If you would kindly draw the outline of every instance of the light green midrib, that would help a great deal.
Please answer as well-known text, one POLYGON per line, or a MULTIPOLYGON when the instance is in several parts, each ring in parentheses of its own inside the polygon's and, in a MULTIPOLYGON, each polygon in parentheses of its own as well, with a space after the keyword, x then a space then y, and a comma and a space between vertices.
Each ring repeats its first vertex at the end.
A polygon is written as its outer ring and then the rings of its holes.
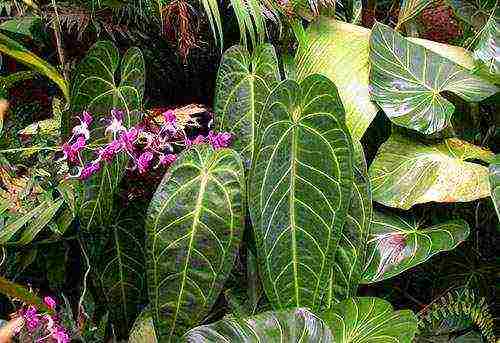
MULTIPOLYGON (((296 307, 300 306, 299 297, 299 286, 297 264, 297 254, 295 224, 295 215, 294 210, 295 196, 296 161, 297 145, 297 128, 294 128, 292 132, 292 146, 290 158, 291 158, 290 179, 290 195, 289 200, 290 222, 292 238, 292 256, 294 279, 294 287, 296 303, 296 307)), ((294 121, 298 121, 298 118, 294 118, 294 121)))

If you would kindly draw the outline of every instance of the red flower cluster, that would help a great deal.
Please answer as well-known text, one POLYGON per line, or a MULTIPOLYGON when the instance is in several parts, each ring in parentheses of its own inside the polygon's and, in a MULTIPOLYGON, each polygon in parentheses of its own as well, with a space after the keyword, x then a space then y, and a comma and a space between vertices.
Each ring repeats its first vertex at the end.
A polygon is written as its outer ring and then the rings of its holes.
POLYGON ((462 31, 457 21, 454 16, 452 9, 445 4, 439 3, 434 6, 429 7, 423 10, 420 19, 424 31, 423 34, 424 38, 443 43, 448 43, 462 34, 462 31))

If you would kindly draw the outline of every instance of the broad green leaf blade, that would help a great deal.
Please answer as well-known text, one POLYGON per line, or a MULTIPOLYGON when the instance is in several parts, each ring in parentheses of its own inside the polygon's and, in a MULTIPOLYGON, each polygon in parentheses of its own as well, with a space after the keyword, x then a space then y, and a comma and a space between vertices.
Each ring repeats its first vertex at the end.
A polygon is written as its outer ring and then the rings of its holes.
POLYGON ((332 342, 339 343, 410 343, 413 339, 417 331, 417 318, 411 310, 394 311, 390 303, 382 299, 369 297, 359 297, 345 300, 335 305, 330 309, 322 313, 320 316, 330 328, 332 333, 333 338, 332 342))
POLYGON ((290 80, 283 81, 269 97, 259 132, 260 142, 255 166, 250 181, 250 210, 257 246, 265 291, 273 307, 277 309, 306 306, 314 310, 318 308, 327 289, 329 276, 332 268, 334 251, 347 214, 352 187, 352 142, 344 122, 344 110, 334 84, 322 75, 311 75, 300 83, 290 80))
POLYGON ((135 213, 136 218, 128 217, 118 218, 112 226, 107 228, 110 234, 101 259, 96 266, 98 273, 98 278, 102 287, 106 301, 109 307, 110 319, 113 324, 117 338, 124 338, 128 336, 128 331, 139 313, 139 306, 144 302, 145 284, 145 265, 144 252, 145 232, 143 223, 137 213, 135 213))
POLYGON ((63 203, 63 198, 56 199, 58 200, 48 202, 44 207, 44 211, 32 219, 24 230, 22 235, 17 244, 24 245, 31 243, 42 229, 52 220, 63 203))
POLYGON ((335 83, 346 112, 346 123, 354 140, 360 140, 377 113, 377 106, 370 100, 369 87, 369 41, 370 31, 362 27, 346 23, 329 18, 321 17, 307 28, 307 44, 300 47, 295 58, 297 69, 297 77, 299 81, 311 74, 318 73, 323 74, 335 83))
POLYGON ((177 341, 181 335, 201 321, 215 302, 230 271, 242 236, 244 221, 244 174, 241 160, 236 152, 227 149, 214 151, 210 146, 204 145, 184 152, 165 176, 150 204, 146 221, 147 241, 148 289, 157 331, 162 342, 177 341))
POLYGON ((497 154, 489 166, 489 178, 491 190, 491 197, 496 210, 497 216, 500 221, 500 154, 497 154))
POLYGON ((16 41, 1 33, 0 34, 0 52, 5 54, 15 59, 21 63, 36 71, 42 75, 47 77, 59 86, 67 101, 69 101, 69 89, 67 81, 64 78, 57 70, 57 69, 44 60, 39 57, 28 50, 16 41))
POLYGON ((36 16, 24 16, 22 17, 17 17, 13 19, 5 21, 0 24, 0 30, 10 32, 28 37, 33 38, 33 33, 34 29, 39 26, 41 30, 41 18, 36 16))
POLYGON ((249 167, 253 157, 253 151, 256 139, 256 127, 260 121, 266 100, 274 86, 279 82, 279 71, 276 53, 273 46, 268 43, 257 47, 251 56, 243 47, 233 46, 224 53, 217 77, 214 109, 217 121, 216 126, 218 131, 229 131, 235 136, 231 147, 241 154, 245 164, 249 167))
POLYGON ((437 42, 430 40, 412 37, 408 37, 407 40, 413 43, 420 45, 433 52, 469 70, 474 70, 474 60, 473 56, 471 52, 461 47, 437 42))
POLYGON ((426 261, 435 254, 453 249, 468 237, 470 229, 468 224, 463 220, 455 220, 432 226, 421 228, 414 218, 405 218, 386 212, 374 211, 370 236, 368 242, 366 266, 363 283, 371 283, 390 278, 426 261))
POLYGON ((414 205, 433 201, 438 202, 466 202, 489 196, 488 168, 483 165, 466 161, 475 159, 490 162, 493 156, 491 152, 455 138, 446 139, 442 143, 428 144, 394 133, 380 148, 369 170, 372 187, 373 199, 384 205, 404 209, 409 209, 414 205))
POLYGON ((230 316, 213 324, 200 326, 188 331, 181 342, 198 343, 217 343, 221 342, 242 343, 275 342, 297 343, 302 342, 327 343, 333 342, 331 333, 327 325, 318 317, 306 309, 300 308, 281 311, 273 311, 265 312, 255 316, 246 318, 239 318, 230 316))
POLYGON ((500 83, 500 60, 499 56, 500 42, 500 9, 497 9, 496 13, 489 18, 486 24, 483 28, 479 36, 479 40, 474 50, 474 58, 477 66, 475 73, 481 76, 484 76, 496 83, 500 83))
POLYGON ((370 59, 372 63, 370 79, 373 99, 384 111, 391 121, 398 125, 427 134, 438 132, 447 126, 454 111, 454 105, 442 96, 442 92, 447 91, 453 93, 468 102, 478 102, 496 93, 499 88, 473 75, 470 71, 431 51, 406 39, 401 35, 389 27, 376 22, 372 30, 370 59))
POLYGON ((497 0, 445 0, 451 7, 456 15, 461 19, 472 26, 475 30, 479 30, 483 27, 497 4, 497 0))
POLYGON ((434 2, 434 0, 402 0, 402 1, 398 17, 398 20, 396 28, 400 28, 404 23, 413 18, 417 16, 428 6, 434 2))

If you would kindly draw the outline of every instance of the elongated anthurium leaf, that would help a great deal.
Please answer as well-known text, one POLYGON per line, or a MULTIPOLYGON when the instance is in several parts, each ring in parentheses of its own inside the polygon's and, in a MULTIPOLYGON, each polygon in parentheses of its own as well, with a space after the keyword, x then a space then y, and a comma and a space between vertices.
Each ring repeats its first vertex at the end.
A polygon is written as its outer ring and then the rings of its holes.
POLYGON ((455 14, 461 19, 471 25, 477 30, 481 29, 485 24, 497 4, 497 0, 445 0, 451 6, 455 14))
POLYGON ((69 101, 69 87, 67 82, 61 74, 57 70, 57 69, 47 62, 28 50, 16 41, 1 33, 0 34, 0 52, 5 54, 15 59, 21 63, 36 71, 42 75, 47 77, 59 86, 67 101, 69 101))
POLYGON ((274 309, 306 306, 314 310, 319 307, 326 289, 333 262, 334 250, 347 214, 352 187, 352 142, 344 122, 344 110, 334 84, 323 75, 311 75, 300 83, 290 80, 283 81, 270 95, 259 130, 261 139, 254 169, 250 181, 250 209, 265 291, 274 309))
POLYGON ((413 18, 417 16, 428 6, 433 3, 433 0, 402 0, 402 1, 398 17, 397 28, 401 27, 404 23, 413 18))
POLYGON ((491 197, 496 210, 497 215, 500 221, 500 154, 497 154, 489 166, 489 178, 491 190, 491 197))
POLYGON ((360 140, 377 113, 377 106, 371 101, 369 91, 369 41, 370 31, 362 27, 335 20, 331 18, 321 17, 308 27, 306 45, 300 47, 295 58, 298 77, 299 81, 311 74, 318 73, 325 75, 335 83, 346 112, 346 123, 354 140, 360 140))
POLYGON ((224 53, 217 76, 215 101, 214 106, 218 131, 227 131, 232 133, 234 137, 232 147, 241 154, 248 168, 253 156, 253 149, 256 138, 256 127, 259 123, 266 100, 274 86, 279 82, 279 73, 277 57, 273 46, 269 44, 264 44, 257 47, 251 56, 242 46, 233 46, 224 53))
POLYGON ((145 284, 145 265, 144 252, 145 232, 143 223, 140 219, 140 212, 133 217, 128 216, 116 218, 116 222, 108 228, 109 237, 102 255, 102 260, 96 265, 98 278, 102 287, 110 313, 110 319, 114 327, 115 335, 120 339, 127 337, 129 329, 139 313, 139 306, 144 302, 145 284))
POLYGON ((332 308, 319 315, 330 328, 332 333, 333 338, 332 342, 339 343, 376 343, 381 342, 408 343, 412 342, 417 330, 418 321, 416 316, 412 311, 408 310, 394 311, 392 305, 388 302, 382 299, 370 297, 359 297, 355 298, 350 298, 332 306, 332 308))
POLYGON ((146 221, 147 239, 147 267, 149 296, 155 323, 161 342, 175 341, 187 331, 202 320, 216 300, 231 269, 243 231, 244 219, 244 202, 245 188, 243 166, 241 160, 236 152, 227 149, 214 151, 210 146, 202 145, 184 152, 179 159, 171 168, 158 188, 150 204, 146 221))
POLYGON ((386 212, 374 211, 367 253, 366 268, 364 274, 364 283, 377 282, 397 275, 419 264, 424 262, 437 253, 453 249, 468 237, 470 229, 468 224, 463 220, 455 220, 428 227, 421 227, 414 218, 405 218, 386 212))
MULTIPOLYGON (((139 49, 135 48, 129 49, 121 60, 118 50, 111 42, 102 41, 95 44, 77 68, 72 90, 72 97, 71 110, 75 115, 85 110, 94 114, 94 121, 91 135, 95 144, 107 142, 110 138, 104 137, 103 126, 99 121, 100 117, 109 115, 111 109, 116 108, 124 111, 123 125, 128 128, 140 121, 140 115, 136 112, 141 109, 144 90, 145 74, 144 60, 139 49), (119 77, 114 76, 119 72, 119 77)), ((101 171, 82 184, 80 197, 79 215, 84 229, 89 230, 96 227, 105 227, 111 223, 113 218, 109 215, 113 208, 113 196, 121 179, 128 160, 124 154, 119 154, 111 164, 103 163, 101 171)))
POLYGON ((261 342, 281 342, 294 343, 303 342, 330 343, 334 342, 329 328, 321 319, 306 309, 301 308, 279 311, 273 311, 265 312, 255 316, 246 318, 228 317, 213 324, 200 326, 189 331, 183 338, 182 342, 197 343, 214 343, 225 342, 238 343, 261 342))
POLYGON ((488 20, 486 24, 483 28, 479 37, 479 40, 474 50, 474 58, 477 66, 475 73, 481 76, 485 76, 493 82, 500 83, 500 60, 499 56, 500 42, 500 8, 498 8, 495 13, 488 20))
POLYGON ((496 86, 474 75, 470 71, 431 51, 406 39, 401 35, 386 25, 376 23, 372 30, 370 59, 372 64, 370 78, 373 99, 384 111, 391 121, 398 125, 427 134, 438 132, 447 126, 454 111, 454 106, 451 102, 444 98, 441 92, 446 91, 453 93, 468 102, 478 102, 492 95, 499 90, 496 86))
POLYGON ((466 202, 489 196, 488 168, 479 164, 466 161, 474 159, 489 163, 494 156, 491 152, 456 138, 445 139, 442 143, 428 144, 415 140, 394 132, 389 139, 382 145, 369 169, 370 178, 374 200, 384 205, 404 209, 408 209, 414 205, 433 201, 438 202, 466 202))

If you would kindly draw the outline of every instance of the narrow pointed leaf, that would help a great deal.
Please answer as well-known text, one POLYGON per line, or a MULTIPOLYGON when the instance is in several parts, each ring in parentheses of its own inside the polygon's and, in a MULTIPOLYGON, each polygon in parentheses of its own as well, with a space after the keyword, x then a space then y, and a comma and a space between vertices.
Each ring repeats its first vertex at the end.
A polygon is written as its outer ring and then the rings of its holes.
POLYGON ((322 17, 308 27, 306 44, 299 49, 295 59, 297 67, 297 76, 300 81, 311 74, 318 73, 323 74, 335 83, 346 112, 346 123, 354 140, 360 140, 377 113, 377 106, 371 101, 369 91, 369 42, 370 30, 354 25, 328 18, 322 17))
POLYGON ((500 44, 500 9, 497 9, 495 15, 492 15, 488 20, 486 24, 482 29, 478 42, 474 50, 474 57, 477 67, 475 73, 481 76, 484 76, 496 83, 500 83, 500 60, 499 56, 500 44))
POLYGON ((442 92, 447 91, 453 93, 468 102, 478 102, 496 93, 498 88, 474 75, 470 71, 431 51, 406 39, 401 35, 389 27, 377 22, 372 30, 370 59, 372 64, 370 79, 373 99, 384 111, 391 121, 398 125, 427 134, 438 132, 447 126, 454 111, 454 105, 442 96, 442 92))
POLYGON ((387 206, 405 209, 409 209, 414 205, 433 201, 438 202, 466 202, 489 196, 488 168, 483 165, 467 161, 475 159, 490 162, 494 155, 489 151, 455 138, 446 139, 442 143, 428 144, 394 133, 380 148, 369 170, 372 187, 373 199, 378 202, 387 206))
POLYGON ((215 101, 214 108, 216 115, 218 131, 230 131, 234 136, 232 147, 241 154, 248 168, 252 159, 256 136, 256 127, 259 123, 266 100, 274 86, 279 82, 279 73, 277 57, 273 45, 265 44, 257 47, 251 56, 242 46, 233 46, 224 53, 217 76, 215 101))
POLYGON ((297 343, 302 342, 329 343, 333 342, 330 330, 321 319, 306 309, 300 308, 283 311, 273 311, 265 312, 255 316, 246 318, 238 318, 230 316, 213 324, 200 326, 193 329, 188 332, 181 342, 198 343, 210 343, 229 342, 233 343, 268 342, 278 342, 297 343))
POLYGON ((165 176, 151 201, 146 221, 147 241, 148 289, 155 323, 161 342, 177 341, 187 330, 200 323, 215 302, 230 271, 241 239, 244 220, 244 179, 242 163, 237 153, 228 149, 215 151, 209 146, 204 145, 185 151, 165 176))
POLYGON ((491 191, 491 197, 496 210, 497 216, 500 221, 500 154, 497 154, 493 160, 489 167, 489 176, 491 191))
POLYGON ((283 81, 270 95, 259 130, 261 139, 250 185, 250 208, 265 291, 274 309, 306 306, 314 310, 318 308, 329 283, 328 279, 333 265, 334 250, 347 214, 352 187, 352 143, 344 121, 344 110, 334 84, 323 75, 311 75, 300 83, 291 80, 283 81))
POLYGON ((390 303, 382 299, 369 297, 359 297, 345 300, 335 305, 330 309, 322 313, 320 316, 326 323, 330 327, 333 338, 332 342, 339 343, 378 343, 387 342, 408 343, 412 342, 417 330, 418 319, 413 312, 409 310, 395 311, 390 303))
POLYGON ((366 267, 364 275, 364 283, 374 283, 392 277, 426 261, 435 254, 453 249, 468 237, 470 229, 468 224, 463 220, 455 220, 428 227, 421 227, 414 218, 405 218, 386 212, 374 211, 370 235, 368 243, 366 267))
POLYGON ((31 243, 40 232, 54 217, 59 209, 63 203, 63 198, 58 199, 53 201, 48 202, 44 207, 44 211, 39 215, 33 218, 33 220, 29 222, 27 226, 24 230, 21 237, 17 243, 17 244, 24 245, 31 243))

